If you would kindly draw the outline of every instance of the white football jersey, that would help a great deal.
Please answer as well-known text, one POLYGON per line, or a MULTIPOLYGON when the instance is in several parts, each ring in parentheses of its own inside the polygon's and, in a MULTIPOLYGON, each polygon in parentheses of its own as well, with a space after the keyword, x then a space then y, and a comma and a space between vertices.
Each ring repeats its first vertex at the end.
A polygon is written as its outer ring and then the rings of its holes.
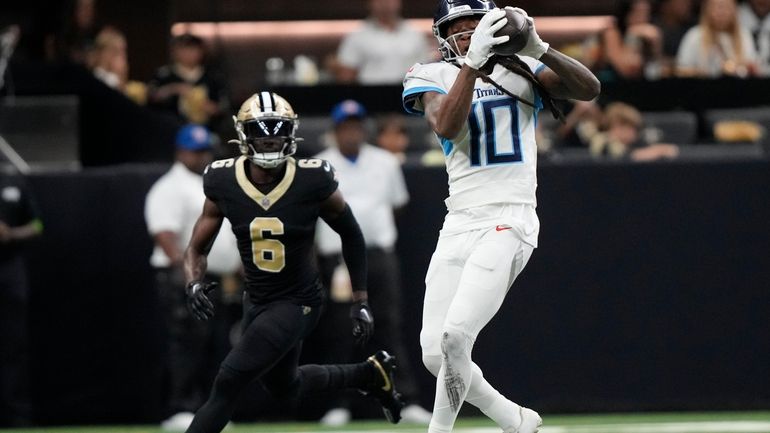
MULTIPOLYGON (((438 136, 444 152, 449 180, 449 196, 445 201, 450 211, 498 203, 530 204, 535 207, 537 182, 536 171, 537 153, 535 137, 537 114, 542 107, 542 101, 538 93, 526 79, 497 64, 490 77, 507 90, 525 100, 534 104, 534 108, 510 97, 480 79, 476 80, 470 114, 458 136, 452 139, 438 136)), ((420 96, 429 91, 448 94, 461 69, 448 62, 426 64, 417 64, 408 71, 404 80, 404 89, 402 97, 405 109, 410 113, 424 114, 420 96)), ((533 72, 537 73, 546 66, 530 57, 522 57, 533 72)))

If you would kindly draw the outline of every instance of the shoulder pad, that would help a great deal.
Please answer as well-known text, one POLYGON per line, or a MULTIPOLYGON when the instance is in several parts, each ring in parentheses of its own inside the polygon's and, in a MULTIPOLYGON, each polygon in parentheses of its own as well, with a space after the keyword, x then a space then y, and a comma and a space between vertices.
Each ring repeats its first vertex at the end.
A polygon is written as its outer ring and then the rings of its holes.
POLYGON ((306 158, 297 160, 297 165, 298 169, 316 170, 320 173, 325 173, 327 177, 336 181, 337 177, 336 171, 328 160, 317 158, 306 158))
POLYGON ((232 168, 235 164, 236 158, 229 158, 215 161, 206 166, 203 174, 206 175, 210 172, 225 168, 232 168))
POLYGON ((433 63, 422 64, 418 63, 410 68, 405 77, 403 84, 404 89, 402 95, 402 100, 404 108, 408 113, 415 114, 422 114, 424 110, 421 104, 420 97, 423 93, 431 91, 444 94, 448 93, 443 75, 448 74, 447 68, 454 68, 456 67, 446 62, 437 62, 433 63))

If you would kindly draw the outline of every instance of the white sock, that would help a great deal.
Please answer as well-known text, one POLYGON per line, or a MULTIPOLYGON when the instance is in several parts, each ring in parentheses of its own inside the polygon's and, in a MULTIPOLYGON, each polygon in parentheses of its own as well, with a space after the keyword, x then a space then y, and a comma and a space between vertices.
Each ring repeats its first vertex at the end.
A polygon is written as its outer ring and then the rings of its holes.
MULTIPOLYGON (((497 424, 502 430, 506 431, 519 426, 521 422, 519 414, 519 405, 507 399, 486 381, 480 368, 475 363, 471 362, 471 375, 470 384, 465 401, 480 409, 483 413, 497 424)), ((438 377, 442 363, 442 356, 424 355, 424 363, 431 373, 438 377)), ((452 425, 442 425, 434 415, 429 432, 434 433, 442 433, 451 431, 452 425)), ((443 380, 437 381, 437 394, 444 391, 443 380)))
POLYGON ((471 385, 465 400, 478 408, 504 431, 511 429, 520 425, 521 419, 519 412, 519 405, 507 399, 489 384, 483 376, 481 369, 473 362, 472 369, 471 385))
POLYGON ((471 378, 472 372, 470 356, 473 342, 469 337, 458 331, 448 330, 442 335, 442 348, 443 358, 441 367, 437 376, 437 386, 432 419, 428 429, 428 433, 446 433, 451 431, 462 403, 465 399, 471 384, 471 378))

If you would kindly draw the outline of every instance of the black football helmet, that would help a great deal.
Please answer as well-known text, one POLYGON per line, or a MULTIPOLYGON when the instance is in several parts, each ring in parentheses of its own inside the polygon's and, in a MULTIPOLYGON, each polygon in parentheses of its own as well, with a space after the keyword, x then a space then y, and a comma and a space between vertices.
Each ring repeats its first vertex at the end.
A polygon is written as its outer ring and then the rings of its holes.
POLYGON ((282 164, 290 156, 296 152, 296 143, 302 139, 294 137, 300 121, 289 103, 283 97, 271 92, 257 92, 243 103, 237 115, 233 117, 238 140, 233 140, 239 147, 240 152, 256 165, 265 168, 274 168, 282 164), (268 140, 273 141, 277 139, 282 140, 283 144, 280 150, 275 151, 266 149, 263 145, 268 140))
POLYGON ((439 43, 439 49, 445 61, 454 61, 463 56, 457 49, 455 39, 461 36, 473 32, 463 32, 447 37, 447 30, 451 22, 461 17, 474 16, 480 18, 489 11, 496 8, 494 1, 474 0, 439 0, 438 6, 434 15, 433 32, 439 43))

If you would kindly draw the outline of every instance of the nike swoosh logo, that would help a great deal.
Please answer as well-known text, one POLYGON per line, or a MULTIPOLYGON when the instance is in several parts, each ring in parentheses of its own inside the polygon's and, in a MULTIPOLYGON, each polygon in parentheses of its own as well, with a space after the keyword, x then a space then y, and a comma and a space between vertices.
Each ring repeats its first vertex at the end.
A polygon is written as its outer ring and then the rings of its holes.
POLYGON ((507 225, 497 225, 496 227, 496 231, 500 232, 501 231, 508 230, 512 229, 512 227, 507 225))

